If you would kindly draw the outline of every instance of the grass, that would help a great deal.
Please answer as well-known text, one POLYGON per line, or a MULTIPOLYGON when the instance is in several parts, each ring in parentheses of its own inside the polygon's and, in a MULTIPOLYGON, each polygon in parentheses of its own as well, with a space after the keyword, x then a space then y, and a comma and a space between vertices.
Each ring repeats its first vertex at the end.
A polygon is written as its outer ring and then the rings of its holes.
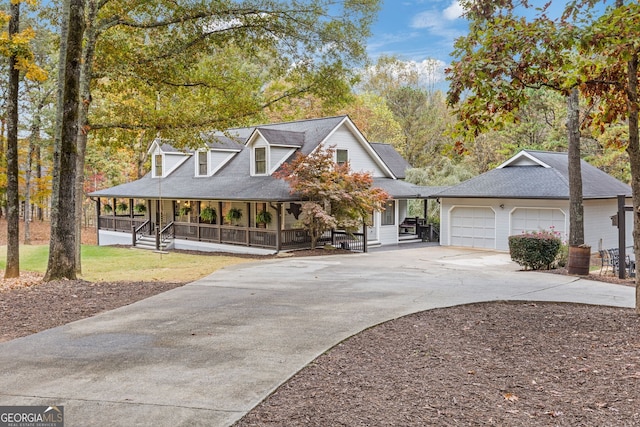
MULTIPOLYGON (((189 282, 203 277, 223 267, 249 261, 249 259, 228 256, 198 255, 175 253, 162 254, 144 250, 103 246, 86 246, 82 246, 82 273, 81 278, 92 282, 105 281, 142 281, 189 282)), ((29 271, 45 273, 48 260, 49 245, 20 245, 20 271, 29 271)), ((0 246, 0 270, 4 270, 6 265, 6 246, 0 246)))

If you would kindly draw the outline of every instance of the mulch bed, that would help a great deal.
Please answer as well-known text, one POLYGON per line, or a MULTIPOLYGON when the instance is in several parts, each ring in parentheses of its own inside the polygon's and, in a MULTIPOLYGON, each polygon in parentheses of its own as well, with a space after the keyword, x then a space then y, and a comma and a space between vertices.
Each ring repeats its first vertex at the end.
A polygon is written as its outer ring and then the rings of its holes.
POLYGON ((339 344, 302 370, 237 423, 235 427, 258 426, 486 426, 640 426, 640 318, 631 309, 548 303, 484 303, 423 312, 397 319, 367 330, 339 344))
POLYGON ((19 286, 5 286, 5 290, 0 291, 0 310, 2 317, 0 324, 0 342, 13 339, 72 322, 129 304, 182 285, 185 283, 146 282, 120 282, 96 283, 80 280, 63 280, 43 283, 37 281, 23 283, 19 286))

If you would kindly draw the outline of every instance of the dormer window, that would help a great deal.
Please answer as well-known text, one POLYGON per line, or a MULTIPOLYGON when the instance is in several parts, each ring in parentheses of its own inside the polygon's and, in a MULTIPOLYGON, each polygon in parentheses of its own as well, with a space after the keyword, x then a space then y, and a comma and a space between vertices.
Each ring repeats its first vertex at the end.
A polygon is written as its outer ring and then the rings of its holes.
POLYGON ((338 165, 342 165, 348 162, 348 150, 344 149, 336 149, 336 162, 338 165))
POLYGON ((155 174, 154 172, 155 177, 162 177, 163 175, 163 156, 160 154, 156 154, 154 157, 154 163, 155 163, 154 168, 155 174))
POLYGON ((197 159, 198 163, 198 167, 197 171, 199 176, 206 176, 208 173, 208 153, 205 151, 198 151, 198 155, 197 159))
POLYGON ((267 173, 266 147, 258 147, 254 149, 254 170, 256 175, 263 175, 267 173))

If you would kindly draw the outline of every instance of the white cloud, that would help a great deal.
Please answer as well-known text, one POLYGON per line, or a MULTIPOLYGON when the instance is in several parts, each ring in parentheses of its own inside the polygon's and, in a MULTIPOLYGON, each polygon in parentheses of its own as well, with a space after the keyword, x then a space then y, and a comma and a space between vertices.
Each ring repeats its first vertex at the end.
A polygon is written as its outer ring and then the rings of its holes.
POLYGON ((454 0, 451 4, 442 11, 432 9, 432 10, 425 11, 418 14, 412 18, 411 27, 416 28, 423 28, 439 30, 445 27, 447 21, 452 21, 461 17, 464 13, 464 9, 458 0, 454 0))
POLYGON ((443 16, 448 20, 454 20, 460 17, 464 14, 464 9, 458 0, 454 0, 452 4, 443 11, 443 16))
POLYGON ((411 27, 420 29, 425 28, 436 29, 442 27, 442 20, 439 13, 436 11, 426 11, 420 13, 413 18, 411 23, 411 27))

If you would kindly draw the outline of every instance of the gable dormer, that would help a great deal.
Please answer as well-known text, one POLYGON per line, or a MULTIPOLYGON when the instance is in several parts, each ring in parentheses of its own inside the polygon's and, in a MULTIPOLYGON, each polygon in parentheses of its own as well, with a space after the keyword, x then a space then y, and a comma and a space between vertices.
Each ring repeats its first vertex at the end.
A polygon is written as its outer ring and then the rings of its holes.
POLYGON ((246 145, 250 152, 250 176, 265 176, 270 175, 274 172, 293 154, 303 145, 305 138, 304 132, 284 131, 265 128, 256 128, 248 140, 246 145))
POLYGON ((243 145, 239 143, 235 140, 223 134, 215 134, 203 148, 198 149, 195 153, 195 177, 203 177, 212 176, 228 163, 233 157, 243 149, 243 145))
POLYGON ((154 178, 159 178, 166 177, 169 175, 188 159, 191 155, 187 153, 180 152, 169 144, 165 143, 158 139, 155 139, 152 143, 147 153, 151 156, 151 161, 152 165, 151 170, 151 176, 154 178))

